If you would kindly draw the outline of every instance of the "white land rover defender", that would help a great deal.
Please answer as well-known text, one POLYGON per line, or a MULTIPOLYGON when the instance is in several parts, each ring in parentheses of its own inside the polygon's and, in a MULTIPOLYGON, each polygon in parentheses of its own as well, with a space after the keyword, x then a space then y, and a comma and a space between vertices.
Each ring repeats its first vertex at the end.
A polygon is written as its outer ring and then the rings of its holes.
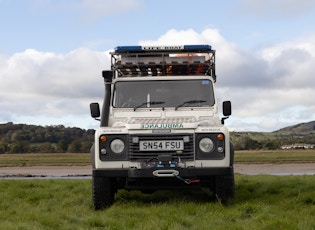
POLYGON ((234 149, 229 136, 229 131, 224 125, 224 120, 231 115, 231 101, 223 101, 223 118, 219 118, 214 92, 214 84, 216 80, 215 69, 215 51, 208 45, 187 45, 183 46, 155 46, 151 47, 137 46, 119 46, 111 53, 111 70, 102 72, 105 84, 105 95, 101 112, 98 103, 90 103, 91 117, 100 120, 100 125, 95 134, 95 142, 91 149, 91 153, 93 168, 92 176, 93 190, 93 200, 95 209, 101 209, 110 206, 114 201, 114 196, 118 189, 135 190, 140 190, 147 193, 163 189, 199 189, 203 187, 209 187, 220 201, 225 202, 229 199, 234 197, 234 172, 233 167, 234 149))

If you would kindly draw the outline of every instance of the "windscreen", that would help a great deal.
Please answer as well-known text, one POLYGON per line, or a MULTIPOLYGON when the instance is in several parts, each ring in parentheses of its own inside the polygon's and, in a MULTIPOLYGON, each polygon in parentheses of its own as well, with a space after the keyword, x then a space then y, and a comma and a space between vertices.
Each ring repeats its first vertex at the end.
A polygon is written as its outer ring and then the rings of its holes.
POLYGON ((159 80, 137 81, 122 81, 116 82, 114 89, 113 106, 117 108, 153 108, 174 107, 176 108, 189 106, 190 107, 200 107, 213 106, 215 102, 212 84, 211 80, 204 80, 198 79, 196 80, 159 80))

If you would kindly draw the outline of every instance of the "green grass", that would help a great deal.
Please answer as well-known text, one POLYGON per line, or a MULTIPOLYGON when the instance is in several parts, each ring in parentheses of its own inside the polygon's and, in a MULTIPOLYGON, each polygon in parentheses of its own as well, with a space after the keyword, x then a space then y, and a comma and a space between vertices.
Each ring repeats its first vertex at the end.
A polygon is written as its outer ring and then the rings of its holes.
POLYGON ((266 151, 262 150, 259 150, 255 151, 236 151, 235 154, 235 163, 306 163, 315 162, 315 150, 270 150, 266 151))
POLYGON ((77 166, 86 165, 91 165, 91 158, 89 153, 47 153, 45 154, 35 153, 33 154, 0 154, 0 167, 24 166, 66 166, 79 165, 77 166))
POLYGON ((214 201, 211 193, 206 190, 200 191, 160 191, 150 195, 144 195, 137 191, 128 192, 123 190, 119 191, 115 198, 115 204, 107 210, 94 211, 91 199, 91 180, 0 180, 0 229, 112 229, 221 229, 315 229, 315 176, 254 176, 236 175, 236 196, 234 201, 225 207, 214 201))

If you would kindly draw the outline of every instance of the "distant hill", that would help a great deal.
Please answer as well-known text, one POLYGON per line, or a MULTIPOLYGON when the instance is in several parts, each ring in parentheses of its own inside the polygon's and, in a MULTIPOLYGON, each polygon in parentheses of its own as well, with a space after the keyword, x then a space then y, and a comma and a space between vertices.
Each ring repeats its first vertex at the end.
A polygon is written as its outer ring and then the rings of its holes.
POLYGON ((273 133, 283 134, 298 135, 315 134, 315 121, 311 121, 311 122, 297 124, 295 125, 283 128, 276 131, 273 133))
POLYGON ((236 150, 264 149, 280 149, 282 146, 287 145, 304 144, 308 144, 315 145, 315 121, 310 121, 312 122, 303 123, 283 128, 273 132, 231 132, 231 138, 234 144, 236 150))

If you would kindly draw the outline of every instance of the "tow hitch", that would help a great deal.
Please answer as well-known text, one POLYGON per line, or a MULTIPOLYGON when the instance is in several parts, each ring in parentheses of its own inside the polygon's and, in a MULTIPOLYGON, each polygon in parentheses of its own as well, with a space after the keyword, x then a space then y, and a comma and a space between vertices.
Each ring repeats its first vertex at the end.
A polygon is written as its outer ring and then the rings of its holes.
POLYGON ((153 175, 157 177, 174 177, 182 181, 187 184, 198 183, 201 181, 198 179, 193 180, 191 179, 185 179, 179 176, 179 172, 176 170, 170 169, 172 170, 157 170, 153 171, 153 175))
POLYGON ((179 175, 179 172, 176 170, 171 169, 169 170, 157 170, 153 171, 153 175, 157 177, 172 177, 176 176, 175 177, 179 175))

